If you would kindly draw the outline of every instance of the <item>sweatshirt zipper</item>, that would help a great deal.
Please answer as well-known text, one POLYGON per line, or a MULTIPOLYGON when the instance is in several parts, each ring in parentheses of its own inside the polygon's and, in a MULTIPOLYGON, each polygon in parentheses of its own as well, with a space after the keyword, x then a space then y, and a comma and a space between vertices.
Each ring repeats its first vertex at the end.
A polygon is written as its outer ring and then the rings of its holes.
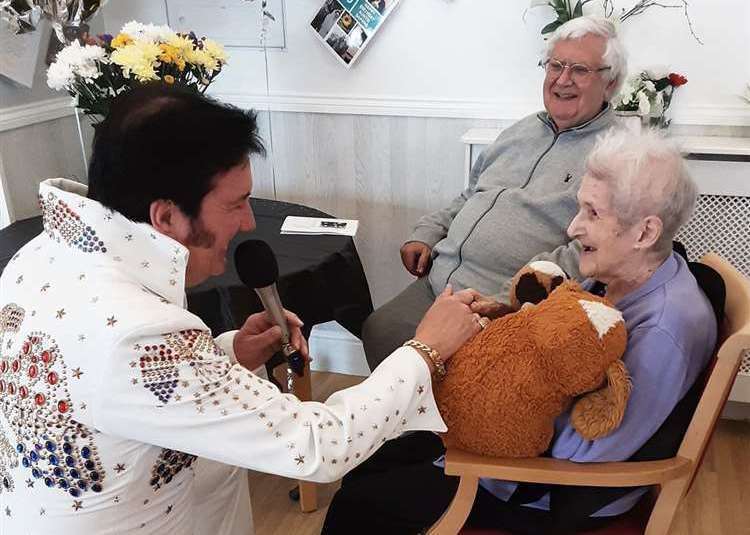
MULTIPOLYGON (((446 279, 446 285, 449 283, 450 279, 462 264, 463 259, 462 255, 463 247, 465 243, 471 235, 480 221, 494 208, 499 197, 508 188, 502 188, 498 193, 488 209, 478 218, 477 218, 469 231, 459 246, 458 255, 458 262, 454 268, 449 274, 446 279)), ((530 182, 537 167, 540 162, 552 148, 555 144, 560 134, 552 129, 554 136, 552 142, 544 152, 542 153, 534 164, 527 179, 520 189, 524 189, 530 182)), ((544 123, 547 127, 551 129, 547 123, 544 123)))

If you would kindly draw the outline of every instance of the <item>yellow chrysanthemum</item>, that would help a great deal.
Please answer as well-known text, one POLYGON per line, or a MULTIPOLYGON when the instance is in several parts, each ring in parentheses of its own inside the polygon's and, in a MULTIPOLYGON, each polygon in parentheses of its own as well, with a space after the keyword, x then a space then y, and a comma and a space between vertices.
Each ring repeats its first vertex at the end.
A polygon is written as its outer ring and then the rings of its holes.
POLYGON ((161 53, 159 46, 154 43, 147 41, 134 41, 134 42, 118 49, 114 50, 111 55, 111 61, 121 67, 124 75, 129 78, 132 74, 140 81, 156 80, 158 77, 155 71, 155 66, 157 59, 161 53))
POLYGON ((208 53, 222 65, 227 64, 228 55, 222 45, 210 39, 207 38, 203 40, 204 48, 208 53))
POLYGON ((184 36, 175 34, 165 41, 165 45, 166 44, 178 50, 180 57, 186 58, 189 52, 191 52, 194 48, 194 44, 192 40, 184 36))
POLYGON ((117 36, 113 38, 110 44, 113 48, 119 48, 127 45, 133 42, 133 38, 129 35, 124 33, 117 34, 117 36))
POLYGON ((219 70, 219 62, 209 53, 204 49, 194 49, 186 55, 186 60, 190 63, 197 66, 202 67, 209 73, 219 70))
POLYGON ((158 58, 161 62, 175 64, 180 71, 183 71, 185 67, 185 61, 179 49, 171 45, 161 43, 159 46, 161 53, 158 58))

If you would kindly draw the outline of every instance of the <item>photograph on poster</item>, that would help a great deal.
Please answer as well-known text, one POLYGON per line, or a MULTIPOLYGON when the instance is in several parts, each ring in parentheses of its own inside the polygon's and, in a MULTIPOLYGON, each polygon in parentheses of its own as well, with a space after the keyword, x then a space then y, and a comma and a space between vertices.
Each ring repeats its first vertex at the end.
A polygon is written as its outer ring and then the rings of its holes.
POLYGON ((338 20, 338 25, 344 32, 348 34, 355 25, 354 20, 350 14, 344 13, 338 20))
POLYGON ((325 38, 328 33, 344 11, 344 8, 339 4, 337 0, 327 0, 318 12, 311 22, 311 27, 318 33, 320 37, 325 38))
POLYGON ((394 4, 394 0, 368 0, 371 5, 381 14, 385 14, 388 9, 394 4))

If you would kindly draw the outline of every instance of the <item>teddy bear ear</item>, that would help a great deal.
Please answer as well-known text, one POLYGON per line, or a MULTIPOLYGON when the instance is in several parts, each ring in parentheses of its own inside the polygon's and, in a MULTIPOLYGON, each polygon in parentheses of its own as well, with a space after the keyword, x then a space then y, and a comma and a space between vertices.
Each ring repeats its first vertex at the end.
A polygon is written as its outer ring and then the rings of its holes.
POLYGON ((515 289, 515 294, 520 304, 527 303, 537 304, 543 300, 548 296, 547 290, 543 284, 538 279, 535 273, 529 272, 523 274, 518 280, 515 289))
POLYGON ((564 271, 555 263, 548 261, 534 261, 521 268, 514 277, 511 283, 510 298, 511 307, 515 310, 520 309, 522 305, 528 303, 537 304, 548 297, 551 292, 568 278, 564 271))

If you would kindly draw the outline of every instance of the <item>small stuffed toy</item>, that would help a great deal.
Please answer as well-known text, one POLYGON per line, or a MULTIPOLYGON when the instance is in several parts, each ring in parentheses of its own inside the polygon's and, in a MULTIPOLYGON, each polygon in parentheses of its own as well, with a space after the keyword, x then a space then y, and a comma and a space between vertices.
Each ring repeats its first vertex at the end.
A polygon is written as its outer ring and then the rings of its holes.
POLYGON ((546 451, 553 436, 555 419, 577 398, 571 416, 573 427, 585 438, 591 440, 605 436, 613 431, 622 421, 631 387, 627 372, 622 361, 627 339, 624 322, 620 313, 605 299, 584 291, 555 264, 548 262, 534 262, 521 270, 513 279, 511 290, 511 308, 516 310, 490 322, 486 328, 461 348, 451 359, 446 377, 436 387, 436 398, 440 412, 449 428, 443 439, 447 445, 483 455, 499 457, 535 457, 546 451))

